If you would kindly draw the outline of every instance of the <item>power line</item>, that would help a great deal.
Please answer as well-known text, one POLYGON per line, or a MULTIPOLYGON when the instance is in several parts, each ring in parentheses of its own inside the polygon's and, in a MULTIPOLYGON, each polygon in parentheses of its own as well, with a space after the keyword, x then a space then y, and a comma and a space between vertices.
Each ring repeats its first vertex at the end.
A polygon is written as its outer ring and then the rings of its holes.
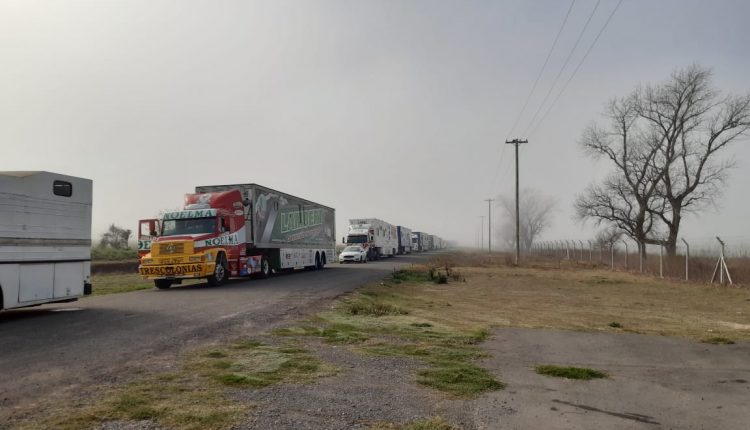
POLYGON ((546 94, 542 102, 524 131, 523 135, 528 135, 528 132, 547 101, 558 81, 569 62, 587 28, 600 4, 601 0, 598 0, 577 38, 567 57, 546 94))
POLYGON ((622 0, 619 0, 617 4, 610 14, 606 21, 580 61, 569 78, 564 85, 553 101, 549 106, 547 110, 540 120, 532 130, 530 134, 532 134, 538 129, 550 112, 576 74, 580 68, 604 31, 622 2, 622 0))
POLYGON ((543 64, 529 93, 513 125, 509 135, 513 135, 514 132, 531 98, 548 63, 552 53, 565 26, 576 0, 572 0, 563 21, 551 46, 543 64))

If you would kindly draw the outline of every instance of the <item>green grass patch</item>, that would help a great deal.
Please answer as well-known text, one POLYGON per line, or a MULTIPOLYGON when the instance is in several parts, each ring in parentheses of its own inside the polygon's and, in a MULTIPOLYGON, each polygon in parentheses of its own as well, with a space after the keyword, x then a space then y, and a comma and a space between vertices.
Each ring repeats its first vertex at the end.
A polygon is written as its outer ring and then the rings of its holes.
POLYGON ((378 302, 366 303, 353 303, 348 306, 348 312, 353 315, 373 316, 396 315, 403 315, 408 314, 408 312, 396 306, 378 302))
POLYGON ((277 383, 309 383, 318 378, 337 373, 333 366, 321 362, 309 351, 294 344, 278 346, 266 345, 256 341, 243 339, 235 343, 219 347, 215 346, 210 350, 190 354, 180 370, 171 374, 146 375, 133 382, 115 387, 87 403, 83 400, 74 405, 66 405, 65 409, 51 412, 46 421, 40 422, 38 415, 27 428, 40 428, 73 429, 97 427, 106 422, 120 420, 151 420, 161 428, 200 429, 223 429, 231 427, 238 419, 246 413, 249 406, 226 397, 225 392, 227 388, 258 388, 277 383))
MULTIPOLYGON (((95 296, 112 294, 125 293, 134 291, 154 288, 154 284, 153 280, 143 280, 139 274, 135 273, 110 273, 108 274, 102 273, 100 274, 95 274, 91 276, 92 290, 92 295, 95 296)), ((175 285, 171 288, 178 288, 182 285, 188 285, 201 283, 205 283, 205 280, 199 279, 194 280, 186 279, 179 285, 175 285)))
POLYGON ((430 272, 426 270, 408 269, 394 272, 391 276, 391 279, 395 281, 414 283, 425 282, 431 282, 430 272))
POLYGON ((413 422, 405 424, 385 423, 378 423, 370 427, 369 430, 456 430, 457 428, 452 426, 442 418, 438 417, 413 422))
POLYGON ((432 327, 432 324, 424 322, 420 322, 422 323, 412 323, 411 326, 418 327, 432 327))
POLYGON ((504 384, 498 381, 485 369, 464 361, 445 361, 447 362, 437 364, 431 368, 420 371, 418 375, 418 382, 424 385, 431 387, 459 396, 468 396, 480 394, 487 391, 499 390, 504 388, 504 384))
POLYGON ((718 337, 713 337, 701 340, 704 344, 705 343, 717 345, 722 344, 727 345, 736 344, 734 343, 736 342, 731 339, 725 337, 721 337, 717 336, 718 337))
POLYGON ((571 379, 588 380, 608 377, 608 375, 604 372, 593 369, 587 368, 570 367, 551 365, 537 365, 535 371, 539 374, 549 376, 571 379))
MULTIPOLYGON (((333 310, 320 314, 304 325, 276 330, 274 334, 284 336, 312 336, 322 338, 329 343, 344 343, 357 352, 367 355, 391 357, 406 357, 418 360, 426 366, 416 376, 419 383, 455 396, 468 397, 492 390, 502 389, 504 385, 484 369, 474 364, 475 360, 487 356, 477 345, 489 337, 489 332, 485 327, 465 324, 463 318, 444 318, 437 322, 433 318, 442 316, 440 311, 435 311, 435 304, 430 297, 414 297, 413 292, 421 293, 421 288, 434 286, 427 272, 412 270, 397 272, 391 275, 404 284, 399 288, 393 288, 384 283, 367 287, 359 292, 340 300, 333 310)), ((439 303, 441 308, 449 303, 439 303)))
POLYGON ((92 290, 92 295, 96 296, 103 295, 121 293, 154 288, 153 281, 141 279, 140 275, 134 273, 130 274, 97 274, 91 276, 92 290))

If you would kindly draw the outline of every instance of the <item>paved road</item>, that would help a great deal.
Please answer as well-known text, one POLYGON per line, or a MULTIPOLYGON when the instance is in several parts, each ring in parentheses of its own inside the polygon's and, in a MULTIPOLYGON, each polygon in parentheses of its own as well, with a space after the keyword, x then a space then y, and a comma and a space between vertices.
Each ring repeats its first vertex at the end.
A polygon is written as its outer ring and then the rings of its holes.
POLYGON ((684 339, 632 334, 592 333, 516 328, 494 329, 493 338, 483 345, 492 356, 484 363, 509 385, 507 390, 488 393, 472 405, 471 428, 484 429, 506 428, 510 429, 539 428, 563 430, 582 429, 750 429, 750 361, 750 344, 724 345, 710 345, 684 339), (547 377, 536 374, 533 369, 537 364, 553 364, 596 368, 611 374, 607 380, 579 381, 547 377))
POLYGON ((167 290, 147 290, 129 293, 86 298, 74 303, 0 312, 0 423, 19 407, 43 396, 55 395, 63 398, 79 388, 90 384, 118 380, 142 365, 169 367, 183 348, 243 333, 250 335, 263 332, 287 318, 305 314, 329 303, 332 298, 385 276, 398 266, 423 261, 425 256, 411 255, 360 265, 331 264, 323 271, 285 274, 262 280, 234 280, 220 287, 202 285, 177 287, 167 290))

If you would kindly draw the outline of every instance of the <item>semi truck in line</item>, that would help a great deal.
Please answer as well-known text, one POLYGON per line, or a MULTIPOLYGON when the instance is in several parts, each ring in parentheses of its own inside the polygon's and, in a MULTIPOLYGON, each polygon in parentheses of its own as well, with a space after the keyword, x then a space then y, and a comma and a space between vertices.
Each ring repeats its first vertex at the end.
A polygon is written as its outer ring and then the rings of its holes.
POLYGON ((412 232, 411 236, 412 246, 412 250, 415 252, 424 252, 430 250, 426 248, 427 233, 421 232, 412 232))
POLYGON ((157 219, 144 219, 139 222, 138 238, 140 259, 139 271, 142 278, 153 280, 157 288, 164 289, 185 279, 206 279, 210 285, 221 285, 228 277, 251 276, 268 277, 275 271, 303 268, 314 270, 324 268, 326 264, 335 260, 335 209, 256 184, 196 186, 195 193, 185 195, 184 209, 177 211, 167 212, 157 219))
POLYGON ((406 254, 410 254, 412 249, 412 242, 411 238, 412 234, 411 229, 401 226, 397 226, 398 246, 398 254, 401 255, 406 254))
POLYGON ((91 244, 92 180, 42 171, 23 172, 0 172, 0 310, 40 305, 47 303, 70 302, 90 293, 92 288, 90 281, 91 244))
POLYGON ((361 245, 367 252, 367 257, 368 261, 376 260, 384 256, 392 257, 396 255, 399 244, 398 239, 398 231, 396 226, 381 220, 374 218, 363 218, 359 219, 349 219, 348 233, 341 241, 346 245, 361 245))

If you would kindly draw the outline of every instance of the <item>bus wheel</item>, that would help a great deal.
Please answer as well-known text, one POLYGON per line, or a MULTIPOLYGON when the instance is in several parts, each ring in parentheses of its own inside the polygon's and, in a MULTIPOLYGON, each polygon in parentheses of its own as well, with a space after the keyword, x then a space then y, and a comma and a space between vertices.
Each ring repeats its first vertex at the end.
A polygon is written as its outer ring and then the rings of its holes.
POLYGON ((212 275, 208 277, 208 284, 212 286, 218 286, 222 284, 226 281, 227 277, 226 260, 223 254, 219 254, 215 267, 214 271, 212 275))
POLYGON ((168 289, 172 286, 173 281, 169 279, 155 279, 154 282, 156 288, 161 289, 168 289))

